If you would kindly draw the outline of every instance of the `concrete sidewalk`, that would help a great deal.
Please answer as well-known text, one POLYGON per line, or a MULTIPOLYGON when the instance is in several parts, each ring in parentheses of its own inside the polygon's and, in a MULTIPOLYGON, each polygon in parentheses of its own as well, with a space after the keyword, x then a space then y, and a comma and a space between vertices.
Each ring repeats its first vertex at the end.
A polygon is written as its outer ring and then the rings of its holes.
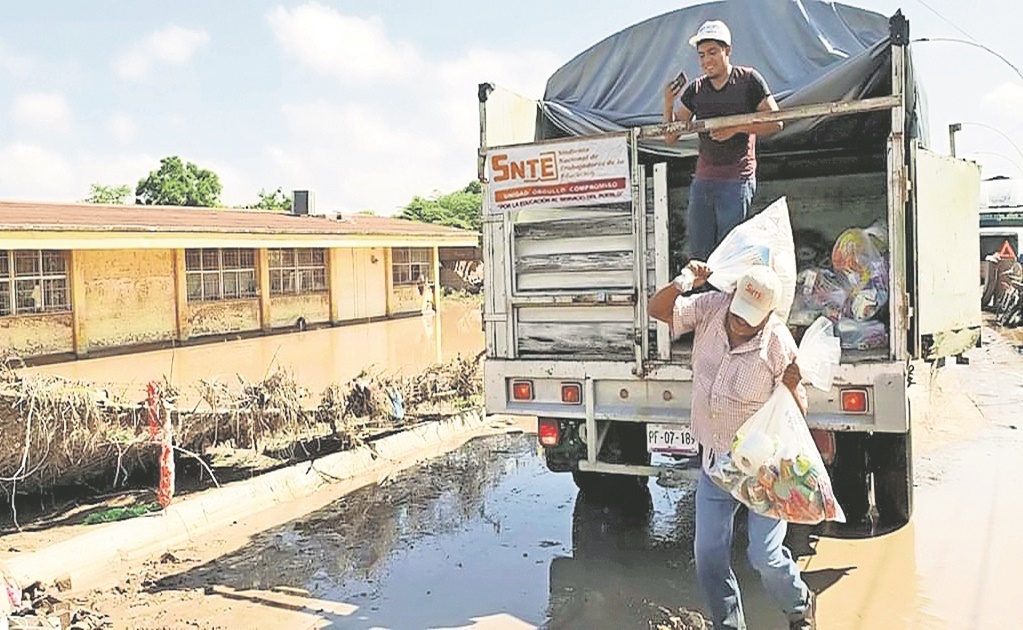
POLYGON ((159 555, 253 515, 287 503, 315 497, 315 501, 301 501, 300 511, 286 511, 286 516, 293 518, 323 506, 360 487, 381 482, 397 472, 456 449, 472 438, 525 428, 508 419, 484 417, 481 411, 471 411, 447 420, 425 424, 381 439, 356 449, 333 454, 205 491, 174 502, 166 511, 139 518, 83 528, 84 532, 66 540, 33 551, 10 555, 0 568, 23 585, 39 582, 49 584, 60 578, 70 576, 75 591, 104 586, 116 582, 121 576, 118 566, 141 561, 159 555))

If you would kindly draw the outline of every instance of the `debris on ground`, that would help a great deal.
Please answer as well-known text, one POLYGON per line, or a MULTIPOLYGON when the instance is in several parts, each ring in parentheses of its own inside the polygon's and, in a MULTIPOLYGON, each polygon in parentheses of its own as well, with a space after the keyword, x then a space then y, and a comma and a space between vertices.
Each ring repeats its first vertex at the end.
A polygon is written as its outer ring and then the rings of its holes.
POLYGON ((658 606, 658 619, 649 621, 650 630, 711 630, 713 623, 699 612, 688 608, 680 608, 674 611, 658 606))
MULTIPOLYGON (((280 466, 327 452, 352 448, 390 432, 459 413, 480 404, 482 393, 482 354, 441 363, 409 377, 364 372, 348 382, 331 385, 316 399, 285 370, 275 369, 258 383, 239 378, 236 385, 205 379, 194 385, 201 402, 188 410, 177 405, 181 394, 166 380, 152 384, 158 393, 161 419, 169 420, 175 454, 185 464, 195 462, 212 477, 211 452, 219 447, 251 451, 256 458, 269 456, 280 466)), ((8 498, 15 526, 20 528, 13 498, 63 487, 87 487, 95 494, 124 487, 132 474, 155 471, 161 447, 150 432, 147 401, 127 401, 107 387, 48 375, 22 374, 17 370, 24 365, 17 357, 0 355, 0 435, 7 437, 0 446, 0 488, 8 498)), ((144 505, 91 516, 93 523, 132 517, 149 511, 144 505)))

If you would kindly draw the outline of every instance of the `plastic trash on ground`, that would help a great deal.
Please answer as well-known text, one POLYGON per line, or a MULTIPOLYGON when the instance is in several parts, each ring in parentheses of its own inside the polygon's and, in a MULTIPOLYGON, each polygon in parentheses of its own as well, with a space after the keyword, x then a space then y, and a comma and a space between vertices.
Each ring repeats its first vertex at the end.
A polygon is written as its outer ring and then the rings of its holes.
POLYGON ((782 282, 782 293, 775 311, 783 322, 787 320, 795 292, 796 274, 796 264, 794 244, 786 199, 781 197, 761 212, 732 229, 706 261, 713 273, 707 281, 719 290, 729 293, 733 292, 738 281, 749 267, 756 265, 768 265, 774 269, 782 282))
POLYGON ((746 421, 736 434, 730 453, 717 456, 709 467, 709 475, 717 484, 756 513, 792 523, 815 524, 825 520, 845 522, 845 516, 835 497, 827 471, 799 408, 789 390, 783 385, 778 387, 764 406, 746 421))

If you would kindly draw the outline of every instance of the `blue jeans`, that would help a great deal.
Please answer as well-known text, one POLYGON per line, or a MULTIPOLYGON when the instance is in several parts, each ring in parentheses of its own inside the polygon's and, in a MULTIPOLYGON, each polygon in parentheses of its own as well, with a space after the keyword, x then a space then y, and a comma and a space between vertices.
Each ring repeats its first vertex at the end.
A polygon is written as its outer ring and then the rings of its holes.
POLYGON ((690 187, 687 226, 690 257, 703 262, 731 230, 747 218, 756 187, 756 180, 716 180, 694 179, 690 187))
MULTIPOLYGON (((735 516, 740 503, 719 487, 701 470, 696 493, 696 535, 694 544, 698 578, 711 610, 715 629, 746 630, 738 582, 731 566, 731 550, 735 516)), ((748 521, 748 543, 747 553, 750 563, 760 575, 764 588, 791 620, 802 619, 807 607, 809 591, 789 550, 783 545, 788 523, 759 515, 750 511, 748 521)))

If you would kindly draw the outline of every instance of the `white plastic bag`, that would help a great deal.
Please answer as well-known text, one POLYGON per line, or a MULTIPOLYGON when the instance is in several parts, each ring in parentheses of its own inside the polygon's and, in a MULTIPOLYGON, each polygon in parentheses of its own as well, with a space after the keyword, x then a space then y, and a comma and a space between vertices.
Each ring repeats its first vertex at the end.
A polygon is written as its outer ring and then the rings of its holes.
POLYGON ((782 293, 775 311, 784 323, 787 319, 794 297, 797 271, 794 245, 786 197, 781 197, 761 212, 732 229, 708 258, 707 263, 713 273, 708 280, 711 285, 726 293, 734 292, 736 284, 749 267, 755 265, 769 265, 778 275, 782 284, 782 293))
POLYGON ((841 357, 841 343, 839 338, 835 335, 833 322, 824 317, 820 317, 806 330, 800 343, 796 362, 804 380, 809 382, 819 390, 826 391, 831 389, 835 371, 840 363, 841 357))
POLYGON ((835 497, 826 469, 801 412, 791 392, 782 384, 774 392, 764 406, 750 417, 737 432, 729 454, 717 456, 707 470, 713 481, 756 513, 792 523, 813 524, 826 520, 845 522, 845 516, 835 497))

